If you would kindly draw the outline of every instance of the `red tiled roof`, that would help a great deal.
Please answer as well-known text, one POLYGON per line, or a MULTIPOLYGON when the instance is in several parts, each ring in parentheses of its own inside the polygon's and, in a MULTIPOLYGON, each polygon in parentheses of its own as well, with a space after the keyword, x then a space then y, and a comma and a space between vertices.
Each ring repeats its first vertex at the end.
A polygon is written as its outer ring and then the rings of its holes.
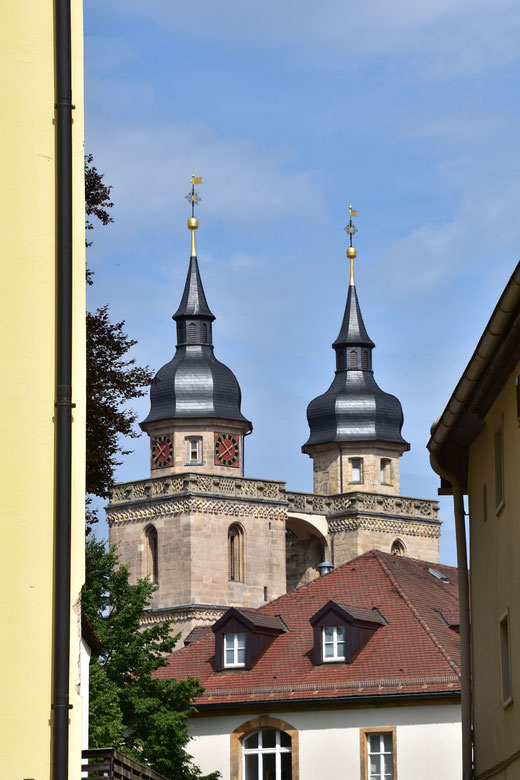
POLYGON ((173 652, 165 666, 157 670, 156 675, 162 678, 198 677, 205 689, 205 694, 196 701, 196 705, 263 701, 315 699, 393 694, 452 692, 460 691, 460 638, 438 614, 458 609, 457 570, 437 563, 434 567, 446 576, 447 581, 440 580, 428 571, 429 563, 372 550, 306 585, 259 608, 257 614, 273 617, 279 615, 289 630, 276 637, 250 670, 236 669, 213 672, 214 635, 173 652), (350 664, 313 665, 313 630, 309 621, 330 599, 365 610, 377 609, 389 624, 378 628, 350 664))

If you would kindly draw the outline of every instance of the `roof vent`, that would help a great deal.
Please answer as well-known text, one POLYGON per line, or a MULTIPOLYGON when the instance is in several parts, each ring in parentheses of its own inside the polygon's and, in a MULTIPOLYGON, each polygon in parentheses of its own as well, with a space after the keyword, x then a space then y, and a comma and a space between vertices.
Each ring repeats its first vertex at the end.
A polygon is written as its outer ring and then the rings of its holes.
POLYGON ((434 568, 430 568, 429 567, 428 572, 438 579, 443 582, 447 582, 449 581, 447 577, 443 573, 438 570, 434 568))
POLYGON ((324 576, 324 575, 329 573, 333 570, 334 566, 333 563, 327 561, 323 561, 325 562, 320 563, 317 567, 320 573, 320 576, 324 576))

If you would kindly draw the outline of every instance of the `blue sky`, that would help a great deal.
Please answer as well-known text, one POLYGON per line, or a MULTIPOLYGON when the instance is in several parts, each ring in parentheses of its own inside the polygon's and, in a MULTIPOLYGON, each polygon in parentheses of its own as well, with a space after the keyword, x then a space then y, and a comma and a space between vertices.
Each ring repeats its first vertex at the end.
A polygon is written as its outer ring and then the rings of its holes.
MULTIPOLYGON (((86 149, 113 188, 115 224, 94 230, 87 260, 95 272, 95 284, 89 291, 89 307, 109 302, 114 320, 125 319, 128 333, 139 341, 134 356, 156 370, 174 354, 175 333, 171 317, 180 300, 189 258, 188 207, 184 200, 192 170, 202 178, 197 249, 208 302, 217 319, 214 328, 215 355, 235 372, 243 392, 243 412, 255 425, 246 450, 246 476, 287 480, 289 489, 312 491, 311 460, 299 450, 307 436, 306 407, 333 379, 334 355, 330 345, 339 332, 348 286, 345 227, 348 203, 358 209, 356 283, 367 331, 376 344, 373 367, 380 387, 400 397, 405 416, 404 435, 413 447, 401 460, 402 494, 435 498, 438 480, 430 469, 426 449, 431 422, 441 413, 517 261, 520 242, 519 110, 520 8, 516 0, 440 0, 426 4, 400 0, 370 2, 282 0, 251 4, 234 0, 200 0, 196 3, 87 0, 85 7, 86 61, 86 149)), ((148 476, 148 444, 143 435, 118 473, 120 481, 148 476)), ((442 499, 441 561, 456 562, 450 500, 442 499)), ((141 420, 147 415, 148 399, 135 405, 141 420)))

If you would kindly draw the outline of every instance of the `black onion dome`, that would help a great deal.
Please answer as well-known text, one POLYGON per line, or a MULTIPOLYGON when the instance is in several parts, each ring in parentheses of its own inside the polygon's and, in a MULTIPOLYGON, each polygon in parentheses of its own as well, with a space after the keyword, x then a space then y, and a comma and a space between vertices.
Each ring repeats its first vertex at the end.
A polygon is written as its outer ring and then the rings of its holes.
POLYGON ((374 378, 372 368, 372 351, 375 345, 368 336, 362 317, 355 286, 350 284, 342 326, 338 337, 332 346, 336 352, 336 372, 334 380, 327 391, 313 400, 307 408, 307 417, 311 435, 303 448, 313 444, 347 441, 357 442, 380 441, 400 444, 407 450, 409 446, 402 436, 403 414, 401 405, 397 397, 381 391, 374 378))
POLYGON ((151 410, 141 425, 163 420, 193 418, 220 418, 247 423, 248 429, 252 430, 252 425, 241 413, 241 392, 237 379, 231 370, 215 358, 212 341, 212 323, 215 318, 208 307, 200 276, 196 257, 192 255, 180 305, 173 318, 177 323, 177 346, 174 358, 159 370, 150 390, 151 410))

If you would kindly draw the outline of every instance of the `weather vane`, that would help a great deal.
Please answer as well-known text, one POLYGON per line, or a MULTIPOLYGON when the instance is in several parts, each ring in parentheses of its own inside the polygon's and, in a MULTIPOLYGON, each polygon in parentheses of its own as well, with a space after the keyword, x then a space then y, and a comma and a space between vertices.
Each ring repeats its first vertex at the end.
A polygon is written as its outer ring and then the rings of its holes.
POLYGON ((345 227, 345 231, 349 237, 349 246, 347 249, 346 254, 350 261, 350 285, 354 285, 354 262, 357 252, 355 247, 353 247, 353 235, 358 232, 351 218, 357 216, 357 211, 350 204, 348 209, 349 217, 349 221, 345 227))
POLYGON ((198 227, 198 220, 195 216, 194 211, 195 207, 201 200, 199 195, 195 190, 195 184, 202 184, 202 177, 195 177, 194 173, 192 173, 191 182, 191 190, 185 195, 185 199, 191 204, 191 216, 188 220, 188 228, 191 232, 191 256, 196 257, 195 236, 195 231, 198 227))

